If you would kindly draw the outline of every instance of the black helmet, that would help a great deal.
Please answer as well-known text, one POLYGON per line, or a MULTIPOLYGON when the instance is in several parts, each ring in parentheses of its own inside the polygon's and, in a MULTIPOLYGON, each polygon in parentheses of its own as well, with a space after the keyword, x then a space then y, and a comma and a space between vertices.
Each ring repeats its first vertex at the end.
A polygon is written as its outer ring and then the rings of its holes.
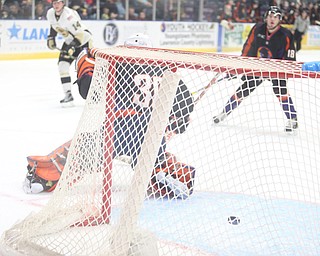
POLYGON ((267 18, 268 15, 273 14, 276 16, 277 15, 279 15, 280 20, 282 20, 282 13, 281 9, 277 6, 270 6, 266 12, 264 16, 264 18, 267 18))

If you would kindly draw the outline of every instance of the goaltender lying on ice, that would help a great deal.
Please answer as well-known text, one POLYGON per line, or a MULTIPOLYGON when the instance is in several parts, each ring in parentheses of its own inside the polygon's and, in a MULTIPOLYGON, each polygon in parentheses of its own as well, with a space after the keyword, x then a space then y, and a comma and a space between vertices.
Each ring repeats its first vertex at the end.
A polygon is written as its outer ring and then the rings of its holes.
MULTIPOLYGON (((146 107, 145 102, 134 101, 132 95, 140 93, 140 85, 132 78, 142 74, 136 72, 141 72, 152 79, 154 76, 161 77, 167 67, 162 67, 149 65, 145 70, 142 64, 131 64, 133 67, 119 63, 116 67, 117 70, 115 80, 117 80, 115 101, 117 112, 126 113, 118 116, 115 112, 113 147, 114 147, 113 159, 123 159, 123 156, 130 160, 130 164, 133 170, 137 163, 137 156, 139 155, 146 130, 150 117, 150 104, 146 107), (125 72, 126 79, 122 79, 125 72), (125 97, 122 95, 130 95, 125 97)), ((150 179, 148 190, 153 195, 162 197, 186 199, 191 195, 193 191, 195 172, 195 168, 184 163, 178 161, 174 155, 166 151, 166 144, 168 140, 172 135, 184 133, 190 121, 190 115, 193 111, 194 107, 194 100, 189 90, 181 79, 179 83, 166 130, 168 136, 163 137, 150 179)), ((68 141, 48 155, 44 156, 30 156, 27 158, 28 162, 28 172, 24 184, 24 191, 27 193, 38 193, 44 191, 52 191, 56 186, 65 166, 71 141, 68 141)), ((90 87, 94 69, 96 49, 85 50, 78 57, 76 64, 77 68, 77 82, 81 96, 86 99, 90 87)), ((151 41, 146 35, 140 34, 136 34, 125 41, 125 46, 130 47, 151 47, 151 41)), ((149 95, 153 95, 152 91, 149 95)))
MULTIPOLYGON (((176 158, 173 154, 166 152, 165 154, 165 158, 161 164, 157 164, 153 171, 148 188, 148 194, 153 195, 159 198, 166 198, 187 199, 192 193, 194 184, 195 168, 180 162, 176 158)), ((71 142, 71 139, 47 155, 43 156, 28 156, 27 174, 23 186, 24 191, 29 194, 33 194, 43 192, 50 192, 55 189, 65 166, 71 142)), ((116 160, 121 161, 125 164, 129 165, 127 157, 119 156, 116 160)))

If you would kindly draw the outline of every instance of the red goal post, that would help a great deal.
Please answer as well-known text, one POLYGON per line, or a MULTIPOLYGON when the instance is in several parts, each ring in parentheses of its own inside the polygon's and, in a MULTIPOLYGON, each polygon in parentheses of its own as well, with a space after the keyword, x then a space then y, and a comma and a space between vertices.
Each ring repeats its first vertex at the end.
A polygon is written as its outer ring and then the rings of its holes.
POLYGON ((148 48, 114 47, 97 51, 94 75, 82 115, 72 141, 66 165, 56 189, 47 205, 38 212, 27 217, 5 232, 1 237, 0 252, 4 255, 236 255, 241 251, 244 255, 305 253, 315 256, 318 252, 320 193, 318 183, 320 176, 317 157, 320 152, 319 128, 320 124, 318 96, 320 92, 319 72, 301 72, 302 62, 242 57, 231 55, 148 48), (270 80, 285 79, 299 116, 299 129, 297 134, 287 134, 282 130, 286 119, 274 95, 270 80), (212 125, 212 117, 221 112, 227 100, 246 79, 264 78, 264 82, 220 125, 212 125), (192 103, 185 97, 188 92, 177 89, 185 85, 193 97, 192 103), (172 137, 166 140, 166 133, 171 133, 172 137), (181 104, 174 105, 178 97, 181 104))

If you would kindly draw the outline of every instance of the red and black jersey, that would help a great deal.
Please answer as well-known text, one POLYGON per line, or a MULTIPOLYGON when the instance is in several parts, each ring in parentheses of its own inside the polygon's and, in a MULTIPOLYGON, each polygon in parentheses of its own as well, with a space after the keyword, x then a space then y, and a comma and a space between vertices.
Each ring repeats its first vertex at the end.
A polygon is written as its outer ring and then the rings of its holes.
POLYGON ((296 52, 294 44, 294 39, 292 33, 287 29, 281 26, 279 26, 277 30, 270 34, 267 29, 266 23, 258 23, 252 28, 242 50, 242 56, 255 57, 275 59, 293 60, 294 62, 296 59, 296 52))

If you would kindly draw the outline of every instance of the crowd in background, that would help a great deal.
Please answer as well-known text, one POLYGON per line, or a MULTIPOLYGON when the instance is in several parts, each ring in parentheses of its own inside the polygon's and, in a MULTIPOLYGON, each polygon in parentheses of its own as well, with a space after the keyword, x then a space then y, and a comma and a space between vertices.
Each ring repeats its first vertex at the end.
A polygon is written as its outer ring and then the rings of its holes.
MULTIPOLYGON (((83 20, 126 20, 149 20, 172 21, 199 21, 218 22, 224 19, 234 22, 242 22, 255 23, 263 20, 263 16, 265 12, 270 5, 278 5, 283 11, 283 24, 293 24, 295 19, 303 10, 307 10, 312 25, 316 25, 316 21, 320 21, 319 7, 320 5, 320 0, 310 0, 306 1, 300 0, 293 1, 283 0, 270 1, 258 0, 205 0, 201 14, 199 11, 199 0, 180 0, 180 11, 178 11, 178 0, 129 0, 128 13, 126 16, 126 0, 99 0, 99 7, 96 0, 69 0, 65 1, 68 6, 77 11, 83 20), (156 7, 154 13, 153 4, 155 1, 156 7)), ((1 7, 0 19, 34 19, 41 20, 46 19, 46 12, 51 6, 51 0, 7 0, 0 2, 1 7)))

